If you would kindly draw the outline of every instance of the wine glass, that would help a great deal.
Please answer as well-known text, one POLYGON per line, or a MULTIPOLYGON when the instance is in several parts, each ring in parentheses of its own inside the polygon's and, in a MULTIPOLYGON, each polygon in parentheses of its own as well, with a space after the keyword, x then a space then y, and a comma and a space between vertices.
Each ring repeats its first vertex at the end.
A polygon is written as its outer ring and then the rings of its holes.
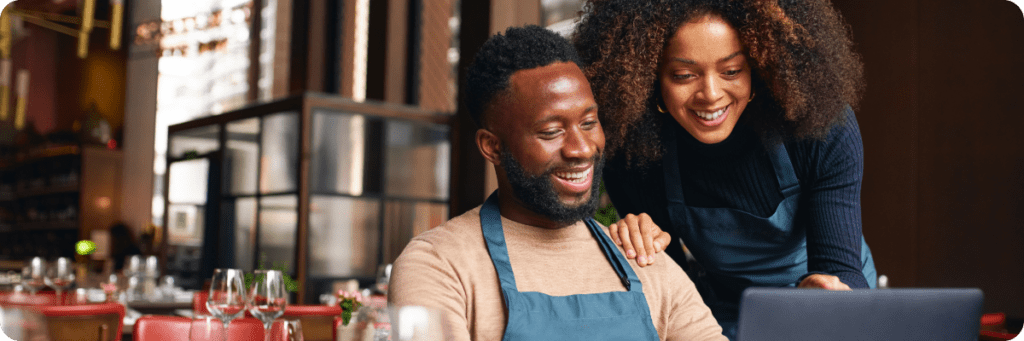
POLYGON ((272 324, 275 319, 283 314, 287 303, 286 297, 287 293, 284 286, 283 273, 278 270, 255 270, 254 277, 249 293, 248 309, 252 315, 263 322, 265 333, 265 340, 269 337, 272 324))
POLYGON ((245 290, 242 279, 242 271, 238 269, 215 269, 211 282, 208 299, 206 303, 208 310, 216 317, 222 321, 225 339, 226 339, 228 326, 232 320, 242 315, 246 306, 245 290))
POLYGON ((75 277, 73 264, 69 258, 63 257, 58 257, 46 270, 44 280, 46 285, 54 288, 56 299, 59 304, 63 304, 63 291, 73 284, 75 277))
POLYGON ((41 257, 32 257, 27 264, 22 270, 22 284, 29 289, 31 295, 35 295, 39 289, 41 289, 46 286, 45 276, 46 270, 46 264, 41 257))

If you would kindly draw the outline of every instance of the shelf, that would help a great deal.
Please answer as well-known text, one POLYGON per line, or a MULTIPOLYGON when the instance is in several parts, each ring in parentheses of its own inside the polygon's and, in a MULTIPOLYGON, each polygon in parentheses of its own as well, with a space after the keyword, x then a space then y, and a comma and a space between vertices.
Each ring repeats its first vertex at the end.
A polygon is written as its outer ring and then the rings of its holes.
POLYGON ((4 260, 0 260, 0 270, 8 271, 11 270, 19 270, 24 266, 24 262, 22 261, 4 260))
POLYGON ((78 221, 48 221, 44 222, 20 223, 15 225, 15 230, 20 231, 49 231, 72 230, 77 230, 79 226, 78 221))
MULTIPOLYGON (((34 189, 24 189, 16 192, 15 197, 20 199, 21 198, 41 196, 56 194, 76 193, 79 192, 79 187, 77 183, 58 186, 50 186, 34 189)), ((1 196, 0 200, 2 200, 1 196)))

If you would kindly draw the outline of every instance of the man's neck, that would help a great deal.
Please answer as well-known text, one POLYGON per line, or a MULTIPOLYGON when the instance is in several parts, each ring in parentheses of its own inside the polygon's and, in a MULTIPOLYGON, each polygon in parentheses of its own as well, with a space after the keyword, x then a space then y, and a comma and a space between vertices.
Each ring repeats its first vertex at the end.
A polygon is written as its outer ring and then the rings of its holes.
POLYGON ((498 194, 499 204, 499 208, 501 216, 521 224, 550 229, 559 229, 574 225, 576 222, 568 223, 561 223, 554 221, 547 217, 529 209, 512 194, 510 189, 503 190, 499 189, 498 194))

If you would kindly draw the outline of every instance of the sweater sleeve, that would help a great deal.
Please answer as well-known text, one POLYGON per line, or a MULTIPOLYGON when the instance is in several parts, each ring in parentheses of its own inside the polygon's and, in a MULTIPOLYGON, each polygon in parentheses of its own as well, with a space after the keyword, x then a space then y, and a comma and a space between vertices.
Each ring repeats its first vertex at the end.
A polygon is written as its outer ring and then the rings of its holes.
POLYGON ((861 249, 862 232, 860 194, 863 172, 863 147, 858 125, 851 109, 847 108, 845 123, 834 128, 825 141, 816 141, 800 146, 806 163, 804 173, 811 175, 808 180, 802 182, 803 191, 798 219, 807 229, 808 274, 800 277, 801 281, 809 275, 817 273, 834 275, 852 288, 867 288, 868 284, 862 272, 861 249))
POLYGON ((723 334, 722 329, 701 297, 693 283, 678 264, 667 259, 660 259, 657 261, 667 264, 666 285, 659 286, 667 291, 668 310, 665 331, 664 340, 728 340, 723 334))
POLYGON ((393 306, 421 306, 436 309, 442 316, 452 340, 471 341, 467 310, 467 295, 453 267, 439 255, 430 243, 420 240, 412 240, 395 262, 389 287, 388 303, 393 306))

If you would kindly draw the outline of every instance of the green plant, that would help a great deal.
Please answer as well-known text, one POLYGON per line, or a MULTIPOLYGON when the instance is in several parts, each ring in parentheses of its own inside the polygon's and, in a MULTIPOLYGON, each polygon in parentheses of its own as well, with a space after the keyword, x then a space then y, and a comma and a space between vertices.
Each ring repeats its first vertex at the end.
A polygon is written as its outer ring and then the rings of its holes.
MULTIPOLYGON (((290 276, 286 264, 282 263, 274 265, 270 268, 266 268, 264 263, 266 258, 266 254, 261 254, 259 265, 256 270, 277 270, 282 272, 285 289, 289 292, 297 292, 300 284, 290 276)), ((256 279, 253 273, 246 273, 244 276, 244 280, 246 288, 251 287, 251 283, 256 279)))
MULTIPOLYGON (((595 214, 594 219, 603 225, 608 226, 618 221, 619 217, 618 216, 617 211, 612 203, 609 200, 606 206, 599 208, 595 214)), ((606 190, 603 181, 601 181, 599 189, 599 196, 604 197, 606 190)))

